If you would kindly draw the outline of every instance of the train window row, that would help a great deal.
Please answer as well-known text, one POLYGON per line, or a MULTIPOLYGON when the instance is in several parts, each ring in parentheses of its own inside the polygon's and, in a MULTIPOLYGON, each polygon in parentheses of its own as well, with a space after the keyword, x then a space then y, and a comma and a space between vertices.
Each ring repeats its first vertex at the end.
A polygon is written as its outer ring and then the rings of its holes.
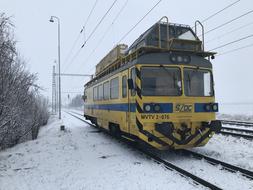
MULTIPOLYGON (((115 77, 109 81, 104 82, 104 83, 97 86, 93 88, 93 99, 94 101, 101 100, 118 99, 119 97, 119 77, 115 77)), ((121 84, 122 86, 122 98, 126 98, 127 96, 127 77, 125 74, 122 78, 121 84)), ((134 82, 136 78, 135 68, 133 68, 132 67, 130 75, 134 82)), ((136 92, 134 89, 132 91, 131 89, 131 96, 135 96, 136 92)), ((134 84, 134 88, 135 88, 135 82, 134 84)))
MULTIPOLYGON (((109 83, 109 81, 104 82, 104 83, 97 86, 93 88, 93 99, 94 101, 101 100, 118 99, 119 97, 119 77, 118 77, 111 79, 109 83)), ((124 76, 122 78, 122 96, 123 98, 127 96, 127 78, 128 77, 124 76)))

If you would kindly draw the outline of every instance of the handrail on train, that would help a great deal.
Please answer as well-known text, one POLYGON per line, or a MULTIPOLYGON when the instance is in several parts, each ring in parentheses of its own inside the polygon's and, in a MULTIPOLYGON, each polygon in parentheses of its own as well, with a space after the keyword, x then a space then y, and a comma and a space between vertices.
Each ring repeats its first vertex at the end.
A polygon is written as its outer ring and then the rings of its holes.
POLYGON ((198 20, 196 20, 195 23, 195 32, 196 36, 198 36, 197 33, 197 25, 198 23, 201 27, 202 31, 202 36, 201 34, 202 38, 202 51, 204 51, 204 27, 202 23, 198 20))
POLYGON ((166 39, 167 43, 166 42, 167 46, 168 49, 169 45, 168 47, 169 35, 169 21, 167 16, 163 16, 158 22, 159 28, 158 26, 158 31, 159 45, 158 45, 160 49, 161 47, 161 32, 160 25, 163 19, 164 21, 164 19, 167 21, 165 21, 167 28, 166 35, 167 33, 166 37, 167 35, 167 41, 166 39))

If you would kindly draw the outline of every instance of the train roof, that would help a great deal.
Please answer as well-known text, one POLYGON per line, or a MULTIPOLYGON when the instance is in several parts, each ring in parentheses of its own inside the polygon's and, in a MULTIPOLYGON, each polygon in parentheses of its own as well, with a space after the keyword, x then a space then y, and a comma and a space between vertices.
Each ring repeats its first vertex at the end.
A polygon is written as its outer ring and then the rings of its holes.
POLYGON ((104 80, 105 80, 118 73, 133 66, 138 64, 147 65, 151 65, 155 64, 160 65, 176 65, 193 66, 206 68, 211 69, 212 65, 210 61, 199 56, 192 54, 179 53, 167 52, 151 52, 142 55, 135 59, 129 62, 118 69, 108 74, 101 77, 96 77, 87 83, 86 82, 85 86, 94 85, 104 80), (184 59, 187 61, 180 61, 184 59), (180 58, 178 62, 177 59, 180 58))
POLYGON ((190 65, 199 67, 212 68, 209 58, 214 58, 215 52, 204 51, 204 29, 202 24, 198 21, 196 21, 195 26, 195 33, 190 26, 181 24, 169 23, 167 17, 164 17, 161 19, 142 34, 139 36, 125 52, 123 55, 114 53, 114 52, 118 52, 118 46, 111 51, 106 55, 106 59, 108 57, 106 64, 97 64, 96 74, 95 78, 94 78, 85 85, 90 85, 90 84, 107 76, 111 76, 111 75, 129 67, 135 64, 157 64, 161 65, 166 64, 190 65), (197 33, 197 22, 202 28, 202 41, 199 39, 197 33), (209 57, 208 61, 206 58, 209 57), (162 21, 165 20, 166 22, 162 21))

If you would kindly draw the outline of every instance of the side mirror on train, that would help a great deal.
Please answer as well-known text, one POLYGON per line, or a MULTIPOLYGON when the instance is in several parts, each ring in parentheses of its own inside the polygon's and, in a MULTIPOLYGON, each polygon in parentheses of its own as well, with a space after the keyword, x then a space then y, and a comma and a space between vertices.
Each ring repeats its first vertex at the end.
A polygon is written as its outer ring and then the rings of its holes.
POLYGON ((129 79, 127 80, 128 86, 129 91, 130 90, 134 89, 133 79, 129 79))
POLYGON ((84 102, 86 101, 87 97, 86 95, 83 95, 82 98, 84 102))

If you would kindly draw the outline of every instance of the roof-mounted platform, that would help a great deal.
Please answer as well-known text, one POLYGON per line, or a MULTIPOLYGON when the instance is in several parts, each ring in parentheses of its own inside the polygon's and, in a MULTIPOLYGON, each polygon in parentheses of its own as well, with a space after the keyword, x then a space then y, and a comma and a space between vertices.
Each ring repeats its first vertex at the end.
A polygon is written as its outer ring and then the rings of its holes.
POLYGON ((216 53, 214 52, 206 52, 204 49, 204 28, 200 21, 195 21, 195 32, 191 27, 187 25, 173 23, 169 23, 168 18, 163 16, 159 21, 146 31, 127 49, 127 45, 123 44, 119 44, 113 49, 97 64, 96 69, 96 75, 93 81, 106 75, 119 68, 129 62, 133 60, 146 53, 159 52, 179 52, 183 52, 187 54, 193 54, 205 58, 213 58, 216 53), (198 39, 197 30, 199 25, 201 27, 202 35, 201 33, 202 40, 198 39))

